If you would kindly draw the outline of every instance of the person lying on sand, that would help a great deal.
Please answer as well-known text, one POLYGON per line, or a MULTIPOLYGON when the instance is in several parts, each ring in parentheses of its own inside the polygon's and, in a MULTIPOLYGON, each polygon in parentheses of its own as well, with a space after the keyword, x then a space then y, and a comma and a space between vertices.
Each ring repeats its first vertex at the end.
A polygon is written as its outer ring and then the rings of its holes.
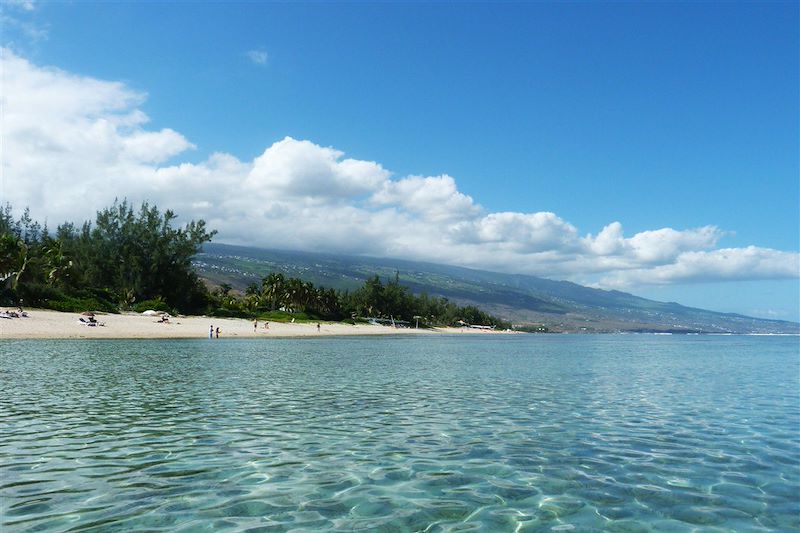
POLYGON ((95 316, 89 316, 88 318, 80 317, 79 316, 79 321, 82 325, 91 326, 104 326, 104 323, 99 322, 93 317, 95 316))

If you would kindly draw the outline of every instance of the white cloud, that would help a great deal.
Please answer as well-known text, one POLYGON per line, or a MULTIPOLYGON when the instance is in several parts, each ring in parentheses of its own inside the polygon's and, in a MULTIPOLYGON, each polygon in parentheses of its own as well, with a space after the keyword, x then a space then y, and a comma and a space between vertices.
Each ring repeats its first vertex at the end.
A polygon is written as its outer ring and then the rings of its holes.
POLYGON ((375 204, 382 205, 397 205, 428 220, 442 222, 454 219, 458 220, 478 214, 481 210, 479 206, 475 205, 472 198, 458 191, 454 179, 447 175, 433 177, 411 176, 395 181, 384 181, 382 188, 373 195, 372 199, 375 204))
POLYGON ((739 281, 757 279, 787 279, 800 277, 800 254, 749 246, 745 248, 731 248, 706 251, 691 251, 680 253, 673 262, 652 268, 639 268, 621 272, 612 273, 601 281, 600 286, 623 288, 644 284, 653 285, 692 282, 725 281, 739 281))
POLYGON ((195 146, 174 129, 149 130, 147 117, 139 108, 147 96, 120 83, 78 76, 57 69, 38 67, 5 48, 2 52, 3 153, 0 198, 20 209, 29 205, 37 218, 47 218, 51 227, 64 220, 80 222, 119 197, 149 201, 174 210, 185 219, 203 218, 219 232, 218 241, 270 247, 345 252, 415 259, 578 280, 597 280, 605 288, 721 280, 797 278, 800 274, 799 254, 756 247, 719 249, 718 243, 726 234, 715 226, 685 229, 661 228, 625 237, 621 222, 611 222, 595 235, 581 235, 575 226, 551 212, 489 212, 459 190, 455 179, 448 175, 395 177, 377 162, 347 158, 341 150, 287 137, 276 142, 251 161, 242 161, 230 154, 215 153, 200 163, 180 162, 180 157, 195 146))
POLYGON ((268 190, 270 194, 282 197, 305 197, 328 201, 357 197, 373 192, 387 180, 389 173, 376 163, 342 158, 344 154, 337 150, 318 146, 308 141, 299 141, 288 137, 267 148, 263 154, 255 159, 245 185, 252 190, 268 190))
POLYGON ((146 95, 131 90, 122 84, 73 75, 57 69, 36 67, 7 49, 1 49, 0 54, 4 76, 2 93, 3 123, 2 197, 9 202, 47 209, 47 218, 60 220, 78 216, 78 209, 94 209, 108 201, 109 196, 135 195, 144 197, 158 170, 153 164, 162 162, 194 146, 181 135, 169 129, 150 131, 144 129, 149 118, 136 107, 144 101, 146 95))
POLYGON ((529 213, 502 212, 491 213, 477 220, 456 224, 451 233, 454 242, 479 246, 488 246, 524 254, 539 253, 553 250, 564 251, 575 250, 578 245, 577 230, 571 225, 553 213, 547 212, 529 213))
POLYGON ((246 54, 249 59, 254 63, 258 65, 266 65, 269 57, 267 52, 261 49, 255 49, 247 52, 246 54))
POLYGON ((624 237, 621 222, 610 223, 595 237, 588 235, 583 240, 583 245, 589 253, 603 259, 607 263, 618 262, 621 269, 627 262, 630 269, 638 265, 655 266, 672 263, 682 254, 686 252, 712 249, 725 234, 716 227, 710 226, 680 231, 670 228, 640 232, 629 238, 624 237))

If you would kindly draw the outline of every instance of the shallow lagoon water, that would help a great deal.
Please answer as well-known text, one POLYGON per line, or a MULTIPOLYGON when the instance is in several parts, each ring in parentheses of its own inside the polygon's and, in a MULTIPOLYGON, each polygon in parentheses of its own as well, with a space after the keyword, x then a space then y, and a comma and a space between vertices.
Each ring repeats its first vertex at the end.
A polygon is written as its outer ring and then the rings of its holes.
POLYGON ((453 336, 432 337, 145 341, 0 341, 0 531, 25 531, 795 531, 800 529, 800 362, 797 337, 561 336, 453 336))

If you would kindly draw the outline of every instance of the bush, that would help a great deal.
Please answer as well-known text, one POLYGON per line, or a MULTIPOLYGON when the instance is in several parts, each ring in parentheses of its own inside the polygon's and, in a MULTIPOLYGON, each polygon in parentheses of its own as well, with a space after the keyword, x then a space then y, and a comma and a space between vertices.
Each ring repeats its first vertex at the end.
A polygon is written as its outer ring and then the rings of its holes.
POLYGON ((27 283, 18 287, 18 296, 23 299, 24 307, 37 307, 67 312, 98 311, 113 313, 119 312, 117 306, 113 303, 109 292, 101 289, 88 289, 75 292, 71 294, 66 294, 61 290, 48 285, 35 283, 27 283))
MULTIPOLYGON (((46 307, 47 302, 53 300, 62 300, 67 297, 62 291, 48 285, 33 283, 25 283, 18 286, 15 296, 24 300, 24 305, 32 307, 46 307)), ((18 302, 12 301, 12 305, 18 302)))
POLYGON ((165 312, 175 314, 173 309, 161 298, 154 298, 156 299, 145 300, 138 303, 133 306, 133 310, 138 313, 141 313, 148 310, 152 310, 165 312))
POLYGON ((114 305, 109 302, 90 298, 76 298, 68 296, 62 299, 48 301, 44 307, 58 311, 69 312, 98 311, 116 313, 117 309, 114 305))
POLYGON ((299 312, 291 313, 284 311, 276 310, 267 312, 259 313, 258 319, 261 320, 280 322, 289 322, 293 319, 296 321, 317 321, 317 318, 304 312, 299 312))
POLYGON ((206 315, 223 318, 252 318, 252 313, 244 311, 220 308, 213 308, 206 311, 206 315))

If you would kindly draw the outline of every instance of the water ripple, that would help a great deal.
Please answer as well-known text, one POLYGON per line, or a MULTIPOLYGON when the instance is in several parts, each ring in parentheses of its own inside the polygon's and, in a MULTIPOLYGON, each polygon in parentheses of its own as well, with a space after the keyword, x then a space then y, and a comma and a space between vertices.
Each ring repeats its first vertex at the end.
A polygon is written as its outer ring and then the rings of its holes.
POLYGON ((28 531, 509 531, 789 531, 800 529, 800 367, 796 339, 520 336, 508 338, 336 339, 205 342, 181 341, 0 341, 0 500, 3 532, 28 531))

